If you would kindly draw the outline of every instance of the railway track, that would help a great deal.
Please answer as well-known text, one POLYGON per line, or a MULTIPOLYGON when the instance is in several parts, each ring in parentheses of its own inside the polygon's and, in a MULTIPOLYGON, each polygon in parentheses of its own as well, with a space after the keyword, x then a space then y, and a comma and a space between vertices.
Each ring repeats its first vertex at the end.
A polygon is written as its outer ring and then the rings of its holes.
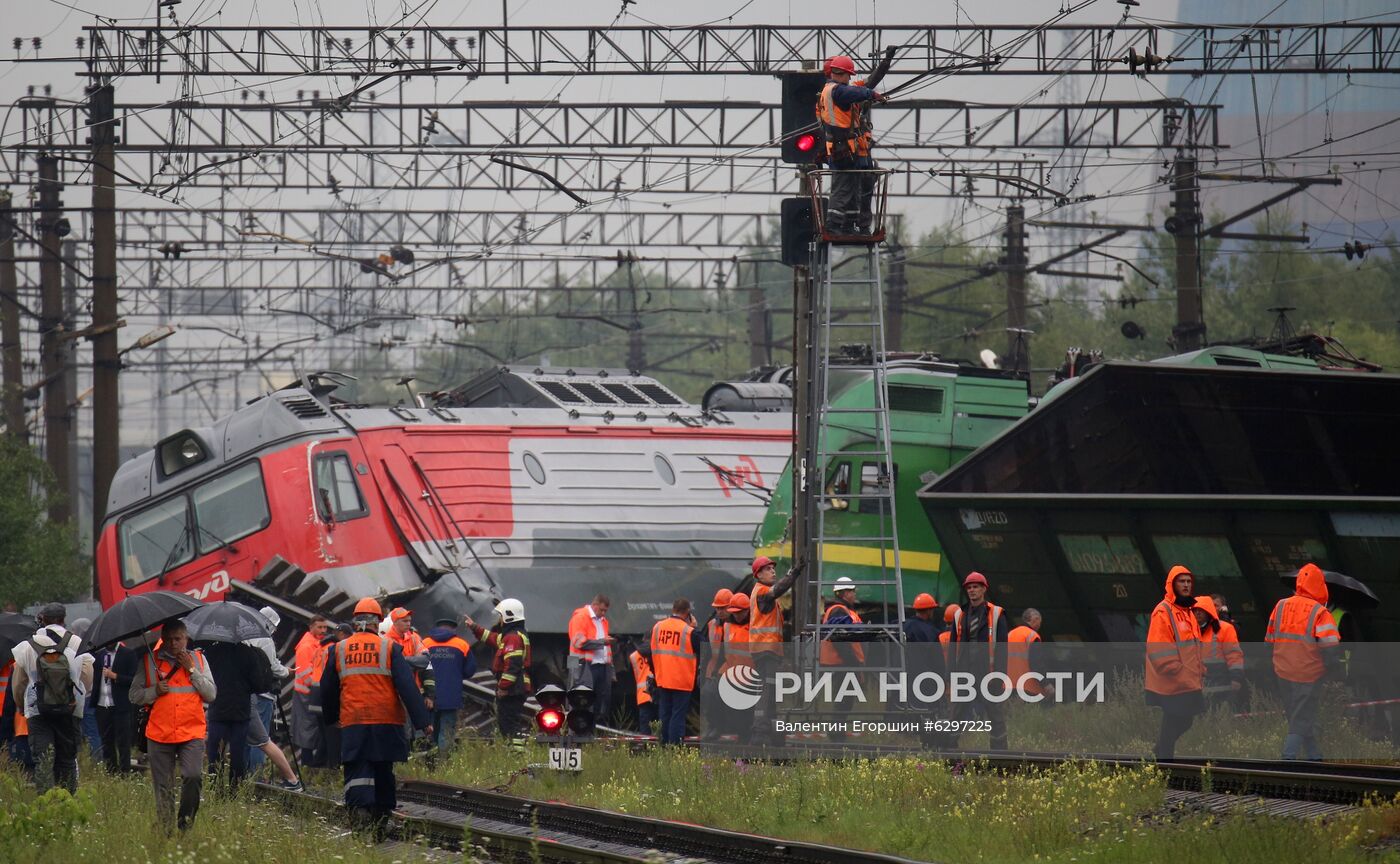
POLYGON ((1354 807, 1370 800, 1392 801, 1400 792, 1400 765, 1236 759, 1228 760, 1185 758, 1161 763, 1119 754, 1016 753, 981 751, 941 752, 906 746, 844 743, 801 742, 781 749, 719 745, 724 754, 756 761, 787 762, 813 758, 862 759, 903 756, 985 764, 1008 773, 1029 768, 1047 768, 1067 762, 1092 762, 1115 767, 1134 768, 1152 765, 1167 775, 1170 790, 1207 794, 1228 794, 1284 802, 1309 802, 1354 807))
MULTIPOLYGON (((398 787, 399 807, 389 828, 390 836, 402 843, 420 839, 435 847, 461 851, 466 846, 481 848, 492 862, 557 862, 561 864, 656 864, 658 859, 719 864, 917 864, 910 859, 860 850, 831 847, 644 817, 633 816, 576 805, 543 801, 421 780, 403 780, 398 787)), ((288 792, 267 784, 255 784, 259 796, 336 821, 344 821, 345 810, 337 800, 313 794, 288 792)))

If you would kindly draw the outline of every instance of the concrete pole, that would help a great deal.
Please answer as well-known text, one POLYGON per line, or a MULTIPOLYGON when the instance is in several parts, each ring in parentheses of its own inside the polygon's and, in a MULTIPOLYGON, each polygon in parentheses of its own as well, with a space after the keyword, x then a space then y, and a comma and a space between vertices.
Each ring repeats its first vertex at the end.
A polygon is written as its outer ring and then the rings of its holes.
POLYGON ((1004 250, 1005 258, 1003 265, 1007 278, 1007 320, 1008 340, 1006 368, 1012 369, 1019 373, 1028 374, 1029 366, 1025 340, 1026 320, 1026 233, 1024 225, 1024 207, 1018 203, 1007 206, 1007 218, 1004 250))
POLYGON ((93 537, 98 536, 105 513, 110 486, 119 464, 119 372, 121 367, 117 329, 117 284, 114 155, 116 124, 113 114, 113 89, 109 83, 88 88, 93 156, 92 191, 93 215, 93 293, 92 312, 95 335, 93 341, 93 537))
POLYGON ((1183 155, 1175 160, 1172 188, 1174 192, 1173 208, 1178 228, 1173 234, 1175 245, 1175 265, 1177 285, 1177 323, 1173 332, 1177 352, 1193 351, 1203 347, 1205 338, 1202 292, 1200 282, 1200 235, 1199 184, 1196 159, 1183 155))
POLYGON ((28 442, 23 396, 22 361, 22 345, 20 333, 20 315, 15 255, 14 231, 8 220, 11 207, 11 197, 8 192, 0 191, 0 280, 0 380, 3 393, 3 415, 7 433, 22 443, 28 442))
POLYGON ((66 498, 72 474, 69 458, 68 440, 71 433, 71 415, 65 363, 67 352, 62 330, 64 316, 61 249, 56 227, 62 215, 57 157, 41 154, 38 158, 38 200, 41 214, 40 315, 41 379, 43 383, 43 411, 45 423, 45 456, 55 478, 55 487, 64 500, 55 500, 49 508, 49 519, 54 522, 67 522, 72 515, 71 504, 66 498))

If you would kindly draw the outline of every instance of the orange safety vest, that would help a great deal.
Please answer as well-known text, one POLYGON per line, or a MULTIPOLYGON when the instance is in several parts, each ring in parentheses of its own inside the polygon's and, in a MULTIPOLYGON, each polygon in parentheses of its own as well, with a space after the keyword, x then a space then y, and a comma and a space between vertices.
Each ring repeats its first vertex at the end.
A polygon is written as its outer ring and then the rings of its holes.
POLYGON ((386 635, 396 644, 400 647, 405 658, 416 656, 424 650, 424 645, 420 636, 411 629, 401 635, 392 626, 386 635))
POLYGON ((1167 598, 1158 603, 1151 616, 1147 638, 1145 673, 1145 689, 1161 695, 1173 695, 1202 690, 1204 677, 1204 665, 1200 647, 1199 625, 1191 609, 1183 609, 1167 598))
POLYGON ((1341 640, 1331 613, 1324 604, 1307 597, 1296 595, 1279 601, 1270 617, 1264 641, 1273 643, 1273 662, 1276 674, 1280 678, 1298 683, 1309 683, 1317 681, 1323 676, 1325 669, 1320 646, 1338 644, 1341 640))
POLYGON ((717 616, 711 618, 707 625, 707 633, 709 641, 709 655, 704 674, 708 678, 713 677, 722 666, 722 656, 725 646, 725 622, 721 622, 717 616))
POLYGON ((816 116, 822 130, 825 141, 828 158, 834 161, 857 155, 857 128, 858 111, 842 107, 836 104, 832 95, 837 83, 827 82, 820 93, 816 107, 816 116), (846 152, 837 155, 838 149, 846 152))
POLYGON ((772 586, 756 584, 753 590, 748 630, 752 653, 772 652, 782 654, 781 642, 784 619, 782 607, 775 599, 772 610, 766 614, 762 612, 758 603, 759 598, 772 592, 772 586))
MULTIPOLYGON (((1008 647, 1007 674, 1014 686, 1026 673, 1031 672, 1030 659, 1030 645, 1041 640, 1040 634, 1028 626, 1022 625, 1011 630, 1008 635, 1008 647)), ((1024 689, 1027 694, 1038 694, 1042 691, 1039 682, 1028 678, 1025 682, 1024 689)))
POLYGON ((336 668, 340 678, 341 696, 340 723, 342 727, 358 725, 405 725, 406 713, 394 684, 391 667, 393 640, 373 633, 357 633, 336 645, 336 668))
MULTIPOLYGON (((193 686, 190 675, 179 664, 159 659, 154 663, 148 654, 144 659, 146 687, 152 687, 159 678, 165 680, 169 686, 168 692, 157 696, 149 711, 145 736, 151 741, 167 744, 177 744, 207 737, 207 725, 203 698, 193 686)), ((201 651, 192 651, 197 667, 207 674, 207 665, 201 651)))
POLYGON ((952 630, 945 630, 938 635, 938 640, 941 645, 944 657, 945 667, 950 661, 950 650, 952 630))
MULTIPOLYGON (((573 611, 568 626, 570 655, 582 658, 587 662, 591 662, 592 650, 582 648, 581 643, 597 639, 596 632, 589 604, 573 611)), ((603 638, 610 636, 610 621, 604 616, 602 623, 603 638)), ((604 662, 612 662, 611 648, 605 645, 603 649, 604 653, 604 662)))
POLYGON ((648 677, 652 676, 651 666, 647 659, 638 651, 634 650, 628 657, 635 681, 635 698, 638 706, 651 702, 653 696, 648 692, 646 684, 648 677))
POLYGON ((725 655, 721 671, 740 666, 752 667, 752 657, 750 647, 750 629, 748 625, 743 625, 727 621, 724 625, 724 633, 725 655))
POLYGON ((1204 647, 1204 662, 1209 666, 1223 664, 1227 670, 1242 670, 1244 666, 1244 656, 1238 642, 1237 633, 1233 625, 1228 622, 1220 621, 1217 629, 1201 634, 1204 647))
MULTIPOLYGON (((843 662, 834 643, 833 644, 829 637, 821 642, 819 654, 819 661, 821 665, 839 665, 843 662)), ((855 624, 863 623, 858 613, 840 603, 833 603, 824 613, 822 623, 826 624, 838 609, 847 613, 855 624)), ((858 663, 863 663, 865 658, 863 648, 859 643, 848 643, 854 650, 855 656, 858 663)))
POLYGON ((689 691, 694 688, 698 661, 691 642, 692 626, 686 621, 673 615, 659 622, 654 626, 651 637, 652 661, 657 686, 665 689, 689 691))
MULTIPOLYGON (((987 627, 989 666, 989 671, 995 667, 996 633, 1000 618, 1003 613, 1003 608, 987 601, 988 612, 987 617, 987 627)), ((959 643, 966 642, 963 627, 965 617, 965 610, 960 609, 954 616, 953 628, 959 643)))
POLYGON ((314 671, 317 654, 324 654, 318 641, 308 630, 301 638, 297 644, 294 654, 294 665, 293 688, 294 692, 303 695, 309 695, 311 685, 319 676, 314 671))

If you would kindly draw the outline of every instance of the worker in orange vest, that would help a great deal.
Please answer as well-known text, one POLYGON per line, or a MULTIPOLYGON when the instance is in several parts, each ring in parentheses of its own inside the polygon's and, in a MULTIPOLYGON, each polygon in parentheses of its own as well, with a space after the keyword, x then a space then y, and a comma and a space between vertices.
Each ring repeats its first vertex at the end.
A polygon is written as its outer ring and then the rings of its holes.
POLYGON ((725 625, 729 619, 728 608, 734 593, 728 588, 721 588, 715 594, 711 604, 712 616, 707 623, 706 633, 707 639, 702 665, 704 669, 704 677, 707 681, 715 679, 724 665, 724 640, 725 625))
POLYGON ((1222 621, 1213 596, 1200 595, 1195 598, 1196 603, 1193 609, 1201 634, 1202 656, 1205 672, 1203 694, 1210 701, 1231 699, 1243 686, 1244 672, 1244 658, 1234 626, 1222 621))
POLYGON ((961 612, 961 606, 956 603, 951 603, 944 609, 944 630, 937 636, 942 648, 945 667, 951 665, 952 659, 951 641, 954 633, 953 626, 961 612))
POLYGON ((1203 709, 1204 664, 1200 647, 1200 630, 1194 611, 1194 576, 1186 566, 1176 565, 1170 569, 1165 582, 1165 596, 1151 612, 1147 636, 1145 674, 1146 703, 1162 708, 1163 713, 1154 755, 1160 761, 1174 758, 1176 743, 1203 709))
POLYGON ((610 623, 607 617, 611 600, 600 592, 589 603, 574 610, 568 624, 569 648, 569 688, 581 685, 591 688, 595 715, 600 718, 606 718, 610 711, 612 682, 615 676, 612 651, 614 640, 610 633, 610 623))
POLYGON ((1007 674, 1011 681, 1029 695, 1044 695, 1047 691, 1053 694, 1053 685, 1048 682, 1042 683, 1032 678, 1023 678, 1027 673, 1040 671, 1033 655, 1036 650, 1033 646, 1041 642, 1040 630, 1043 620, 1041 613, 1033 608, 1027 608, 1021 615, 1021 625, 1009 631, 1008 636, 1007 663, 1007 674))
MULTIPOLYGON (((731 589, 721 588, 714 595, 711 606, 712 614, 706 625, 702 642, 700 663, 702 672, 701 695, 701 706, 719 706, 718 679, 725 663, 725 629, 729 616, 728 607, 733 596, 731 589)), ((701 736, 703 741, 713 741, 720 733, 720 724, 711 723, 707 725, 701 736)))
POLYGON ((750 602, 749 641, 754 666, 761 682, 760 700, 755 709, 753 719, 753 735, 761 742, 766 740, 780 747, 785 737, 774 729, 776 710, 775 678, 783 656, 783 637, 784 615, 779 599, 791 589, 798 575, 798 569, 790 569, 782 579, 777 579, 775 562, 765 556, 759 556, 750 564, 755 584, 749 596, 750 602))
POLYGON ((325 650, 321 643, 330 629, 330 623, 324 616, 315 615, 311 619, 307 630, 296 644, 293 657, 293 684, 291 724, 292 744, 301 750, 300 764, 315 767, 324 766, 327 762, 321 725, 321 716, 311 695, 312 683, 319 680, 323 668, 325 650))
POLYGON ((377 832, 382 831, 396 805, 396 782, 392 764, 408 759, 408 739, 405 731, 405 719, 431 739, 434 734, 431 719, 402 648, 395 640, 377 632, 382 616, 381 606, 370 596, 357 602, 352 617, 353 636, 335 644, 333 657, 327 662, 321 681, 322 711, 326 724, 339 724, 342 749, 338 756, 343 768, 345 804, 353 819, 377 832))
POLYGON ((657 704, 652 694, 657 687, 650 660, 651 649, 648 639, 643 639, 633 645, 627 659, 633 675, 637 709, 638 731, 647 734, 651 733, 652 723, 656 721, 658 716, 657 704))
MULTIPOLYGON (((1231 616, 1227 599, 1221 594, 1212 594, 1211 598, 1216 609, 1219 628, 1217 639, 1221 645, 1234 645, 1238 647, 1240 643, 1236 626, 1231 616)), ((1251 685, 1244 673, 1244 655, 1242 649, 1238 655, 1237 666, 1241 673, 1237 679, 1231 674, 1231 681, 1239 680, 1240 684, 1238 688, 1232 687, 1231 700, 1235 713, 1249 713, 1251 685)), ((1227 669, 1233 670, 1227 657, 1227 669)))
POLYGON ((1004 750, 1008 747, 1005 721, 1004 702, 996 702, 982 698, 981 678, 991 673, 1005 671, 1008 626, 1003 608, 987 600, 988 581, 982 573, 973 571, 962 581, 967 602, 953 617, 951 638, 955 668, 964 672, 970 672, 979 677, 976 698, 959 706, 958 718, 968 720, 976 713, 983 715, 990 724, 990 747, 994 750, 1004 750))
POLYGON ((886 97, 873 89, 888 69, 893 54, 888 54, 881 66, 869 79, 853 82, 855 67, 853 60, 847 55, 832 56, 824 65, 828 79, 817 100, 816 114, 826 145, 827 160, 833 172, 830 202, 823 222, 830 234, 869 234, 872 226, 872 200, 875 183, 872 171, 876 167, 871 158, 872 134, 869 121, 869 103, 886 101, 886 97))
POLYGON ((1279 601, 1270 615, 1264 641, 1273 643, 1273 662, 1288 722, 1281 759, 1297 760, 1301 748, 1306 759, 1316 761, 1323 759, 1316 735, 1316 722, 1320 685, 1328 667, 1337 665, 1340 658, 1340 635, 1332 614, 1327 607, 1329 593, 1323 571, 1311 561, 1299 569, 1295 581, 1295 595, 1279 601))
MULTIPOLYGON (((718 674, 722 675, 736 668, 753 668, 753 660, 750 648, 749 625, 751 604, 749 594, 734 591, 730 596, 726 610, 727 621, 723 624, 724 658, 718 674)), ((752 718, 748 712, 738 712, 728 707, 720 697, 716 685, 715 698, 705 705, 706 728, 704 734, 705 740, 714 740, 723 734, 736 734, 740 743, 748 743, 752 734, 752 718)))
POLYGON ((150 706, 146 727, 148 763, 155 793, 158 821, 168 831, 175 827, 184 832, 192 826, 200 804, 207 730, 205 705, 214 701, 217 694, 215 683, 201 652, 188 650, 188 634, 183 621, 171 621, 162 626, 160 650, 144 657, 143 672, 134 675, 128 696, 134 706, 150 706), (174 779, 177 766, 182 781, 178 813, 174 812, 174 779))
MULTIPOLYGON (((819 651, 819 664, 825 666, 856 666, 864 663, 864 648, 858 644, 863 634, 856 630, 844 631, 833 629, 824 632, 819 651)), ((847 576, 838 577, 833 587, 833 599, 827 606, 821 622, 826 627, 837 628, 863 624, 862 620, 855 608, 857 592, 855 582, 847 576)))
POLYGON ((679 744, 683 740, 691 695, 696 685, 701 638, 691 615, 691 602, 684 597, 674 600, 671 616, 656 623, 651 634, 651 660, 658 691, 658 714, 661 727, 661 744, 679 744))

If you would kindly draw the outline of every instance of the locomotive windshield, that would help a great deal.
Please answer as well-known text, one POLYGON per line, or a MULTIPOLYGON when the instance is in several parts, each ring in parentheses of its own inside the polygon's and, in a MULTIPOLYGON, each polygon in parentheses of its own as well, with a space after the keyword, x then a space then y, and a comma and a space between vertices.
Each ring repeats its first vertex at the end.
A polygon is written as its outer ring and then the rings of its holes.
POLYGON ((259 462, 252 462, 200 483, 187 492, 161 501, 122 519, 119 529, 123 585, 133 587, 192 560, 197 546, 199 555, 206 554, 263 529, 271 522, 259 462), (190 536, 197 537, 198 543, 190 542, 190 536))

